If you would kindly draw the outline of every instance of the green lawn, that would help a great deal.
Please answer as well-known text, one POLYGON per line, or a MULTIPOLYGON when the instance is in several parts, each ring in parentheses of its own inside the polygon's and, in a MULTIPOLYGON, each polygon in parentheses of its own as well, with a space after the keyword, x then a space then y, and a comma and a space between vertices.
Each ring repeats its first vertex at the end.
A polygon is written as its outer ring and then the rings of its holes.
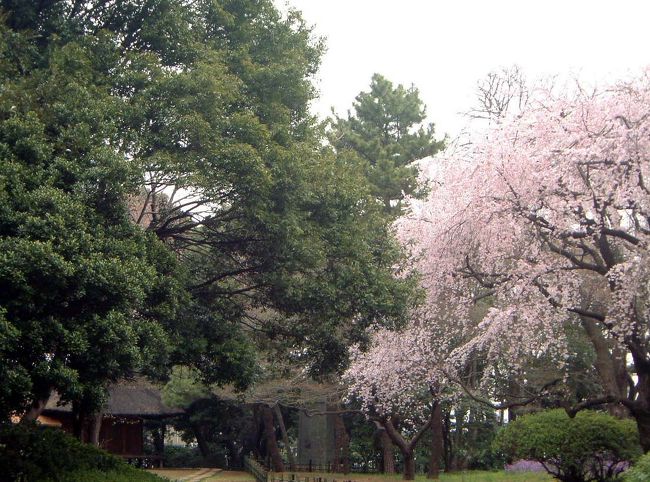
MULTIPOLYGON (((467 471, 449 474, 441 473, 439 482, 550 482, 554 480, 552 477, 544 473, 516 473, 500 471, 496 472, 482 471, 467 471)), ((296 482, 305 482, 305 478, 309 478, 307 482, 313 482, 314 478, 318 479, 320 477, 329 481, 335 480, 339 482, 350 480, 357 482, 395 482, 403 480, 400 474, 395 475, 373 474, 347 474, 307 473, 296 473, 296 482)), ((291 480, 290 473, 283 474, 273 474, 269 476, 269 481, 273 480, 272 477, 278 480, 291 480)), ((428 481, 425 475, 417 475, 416 480, 420 482, 428 481)))
MULTIPOLYGON (((553 482, 553 478, 546 474, 540 473, 507 473, 503 471, 496 472, 480 471, 468 471, 450 474, 442 473, 439 482, 553 482)), ((392 475, 376 474, 355 474, 307 473, 296 473, 296 482, 318 482, 318 477, 329 482, 333 481, 342 482, 350 480, 354 482, 397 482, 402 480, 401 474, 392 475)), ((233 471, 223 471, 203 479, 199 482, 254 482, 254 477, 247 472, 233 471)), ((194 473, 199 473, 198 469, 158 469, 153 472, 166 477, 171 480, 187 479, 194 473)), ((269 476, 269 482, 273 480, 291 480, 291 473, 280 474, 272 473, 269 476)), ((418 475, 415 481, 420 482, 428 481, 425 475, 418 475)))
POLYGON ((166 482, 166 480, 148 472, 127 466, 118 469, 110 470, 90 469, 73 471, 59 476, 55 479, 48 479, 48 482, 54 482, 54 480, 58 482, 111 482, 166 482))
POLYGON ((255 480, 253 476, 246 472, 240 471, 221 471, 213 475, 209 475, 201 476, 200 474, 204 473, 206 469, 190 469, 176 468, 174 469, 150 469, 149 472, 154 473, 169 480, 178 481, 196 480, 198 482, 254 482, 255 480))
POLYGON ((250 474, 246 472, 232 471, 223 471, 201 482, 254 482, 255 478, 250 474))

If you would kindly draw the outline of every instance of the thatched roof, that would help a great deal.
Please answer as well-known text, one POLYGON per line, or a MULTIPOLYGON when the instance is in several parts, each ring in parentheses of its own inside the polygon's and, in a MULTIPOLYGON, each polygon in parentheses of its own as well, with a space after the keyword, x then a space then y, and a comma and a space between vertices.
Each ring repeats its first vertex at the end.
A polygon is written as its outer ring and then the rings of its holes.
MULTIPOLYGON (((163 403, 160 390, 152 384, 142 379, 130 381, 122 381, 108 387, 108 401, 104 411, 104 415, 125 416, 134 416, 146 418, 157 418, 182 414, 183 410, 179 408, 168 407, 163 403)), ((59 395, 54 392, 46 406, 45 411, 60 412, 71 412, 71 404, 59 405, 59 395)))

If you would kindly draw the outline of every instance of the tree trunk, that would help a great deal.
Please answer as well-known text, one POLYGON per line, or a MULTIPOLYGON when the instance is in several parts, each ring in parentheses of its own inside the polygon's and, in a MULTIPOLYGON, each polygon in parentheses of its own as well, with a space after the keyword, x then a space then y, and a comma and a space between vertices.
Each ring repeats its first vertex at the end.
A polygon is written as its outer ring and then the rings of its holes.
POLYGON ((166 430, 166 426, 164 422, 160 422, 159 426, 153 431, 153 439, 154 449, 157 454, 164 454, 164 443, 166 430))
POLYGON ((204 458, 207 458, 210 454, 209 448, 204 436, 202 428, 199 424, 193 422, 192 427, 197 443, 199 450, 204 458))
POLYGON ((407 441, 398 431, 396 427, 397 417, 394 416, 378 420, 385 429, 391 440, 399 449, 402 454, 404 463, 404 480, 414 480, 415 474, 414 450, 418 442, 423 435, 431 426, 433 419, 432 417, 423 425, 411 439, 407 441))
POLYGON ((90 420, 89 438, 89 442, 98 448, 100 445, 100 435, 103 417, 103 413, 97 412, 93 414, 90 420))
POLYGON ((270 457, 271 465, 271 470, 275 472, 284 472, 284 465, 277 443, 273 417, 273 413, 270 407, 266 405, 262 405, 260 408, 263 421, 267 452, 270 457))
MULTIPOLYGON (((335 435, 334 459, 332 462, 332 472, 340 472, 345 474, 349 473, 350 469, 349 451, 350 447, 350 438, 346 429, 342 414, 338 413, 332 415, 335 435)), ((330 409, 335 410, 339 408, 338 405, 333 405, 330 409)))
POLYGON ((230 455, 230 458, 228 466, 228 470, 240 469, 243 467, 241 450, 238 448, 233 440, 228 440, 226 443, 227 448, 230 455))
POLYGON ((262 442, 264 431, 262 420, 261 421, 260 409, 258 405, 254 403, 253 408, 253 429, 252 433, 253 441, 253 455, 256 460, 262 460, 263 457, 262 442))
POLYGON ((403 476, 404 480, 415 480, 415 469, 414 450, 409 451, 402 451, 402 455, 404 460, 404 474, 403 476))
MULTIPOLYGON (((596 358, 595 367, 605 392, 618 398, 627 398, 627 382, 621 377, 627 377, 625 362, 625 357, 621 350, 615 349, 614 344, 604 336, 600 325, 595 321, 586 317, 581 317, 581 321, 586 333, 594 348, 596 358)), ((627 409, 619 404, 611 404, 607 406, 610 414, 615 416, 624 417, 628 415, 627 409)))
POLYGON ((81 403, 73 402, 72 405, 73 427, 73 435, 79 440, 83 442, 87 442, 87 437, 86 430, 87 414, 81 403))
POLYGON ((636 408, 632 410, 632 415, 636 422, 639 434, 639 441, 644 453, 650 452, 650 411, 648 410, 636 408))
POLYGON ((443 454, 443 433, 442 410, 441 404, 438 402, 434 402, 432 417, 431 430, 432 440, 430 457, 429 470, 427 476, 431 479, 438 479, 440 470, 440 461, 443 454))
POLYGON ((451 438, 451 428, 450 411, 446 411, 443 422, 443 438, 444 450, 445 472, 451 472, 452 466, 453 448, 451 438))
POLYGON ((32 403, 28 409, 21 418, 21 422, 31 422, 37 420, 42 413, 52 393, 48 392, 45 396, 35 399, 32 403))
POLYGON ((381 450, 381 469, 383 474, 395 474, 394 453, 393 444, 385 429, 377 422, 377 429, 378 439, 381 450))
POLYGON ((282 413, 279 404, 276 403, 274 406, 275 415, 277 419, 281 434, 283 442, 284 443, 291 471, 295 471, 296 461, 290 445, 288 436, 284 422, 282 413))

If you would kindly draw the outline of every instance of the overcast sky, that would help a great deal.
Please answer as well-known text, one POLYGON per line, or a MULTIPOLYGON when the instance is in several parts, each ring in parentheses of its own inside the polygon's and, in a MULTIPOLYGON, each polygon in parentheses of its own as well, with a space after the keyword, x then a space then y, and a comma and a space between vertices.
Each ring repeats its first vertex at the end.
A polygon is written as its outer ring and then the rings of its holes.
POLYGON ((276 0, 279 5, 287 3, 302 11, 307 22, 314 25, 316 35, 325 36, 328 50, 324 57, 319 77, 320 99, 313 107, 318 114, 327 115, 333 106, 339 114, 344 114, 360 91, 367 90, 372 73, 380 73, 394 82, 418 87, 431 121, 436 123, 437 133, 455 135, 464 122, 457 112, 468 110, 475 97, 476 82, 491 70, 516 64, 531 78, 572 72, 591 82, 623 77, 650 64, 650 0, 615 0, 609 1, 557 0, 455 0, 276 0))

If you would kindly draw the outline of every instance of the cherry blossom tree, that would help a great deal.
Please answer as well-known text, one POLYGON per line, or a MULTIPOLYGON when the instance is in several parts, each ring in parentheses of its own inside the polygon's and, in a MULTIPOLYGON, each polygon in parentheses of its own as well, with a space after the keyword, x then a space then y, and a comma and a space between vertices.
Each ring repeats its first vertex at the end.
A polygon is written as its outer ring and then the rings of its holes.
POLYGON ((445 373, 459 373, 479 354, 489 369, 483 371, 480 387, 487 388, 506 370, 517 374, 530 359, 554 360, 558 367, 564 367, 572 351, 566 340, 567 326, 579 327, 593 344, 603 395, 565 406, 570 413, 596 404, 615 403, 625 408, 637 420, 643 448, 650 451, 650 305, 649 222, 650 192, 647 183, 650 167, 650 70, 638 77, 603 90, 587 91, 578 87, 557 95, 540 89, 531 92, 523 109, 514 116, 505 115, 480 141, 428 167, 434 182, 428 201, 412 204, 411 214, 399 221, 398 228, 404 241, 413 241, 427 296, 426 311, 430 323, 454 319, 454 347, 446 340, 440 341, 450 350, 445 373))
POLYGON ((358 401, 363 412, 383 429, 393 443, 401 452, 404 464, 404 480, 413 480, 415 475, 414 449, 421 438, 431 427, 433 436, 433 446, 437 448, 437 454, 432 454, 431 461, 435 468, 429 473, 437 479, 438 465, 442 449, 442 422, 440 405, 443 395, 441 388, 444 383, 443 361, 436 356, 441 353, 442 344, 435 344, 431 324, 414 321, 399 332, 380 328, 372 334, 370 345, 363 351, 356 347, 352 348, 350 368, 344 373, 343 380, 347 384, 349 397, 358 401))

